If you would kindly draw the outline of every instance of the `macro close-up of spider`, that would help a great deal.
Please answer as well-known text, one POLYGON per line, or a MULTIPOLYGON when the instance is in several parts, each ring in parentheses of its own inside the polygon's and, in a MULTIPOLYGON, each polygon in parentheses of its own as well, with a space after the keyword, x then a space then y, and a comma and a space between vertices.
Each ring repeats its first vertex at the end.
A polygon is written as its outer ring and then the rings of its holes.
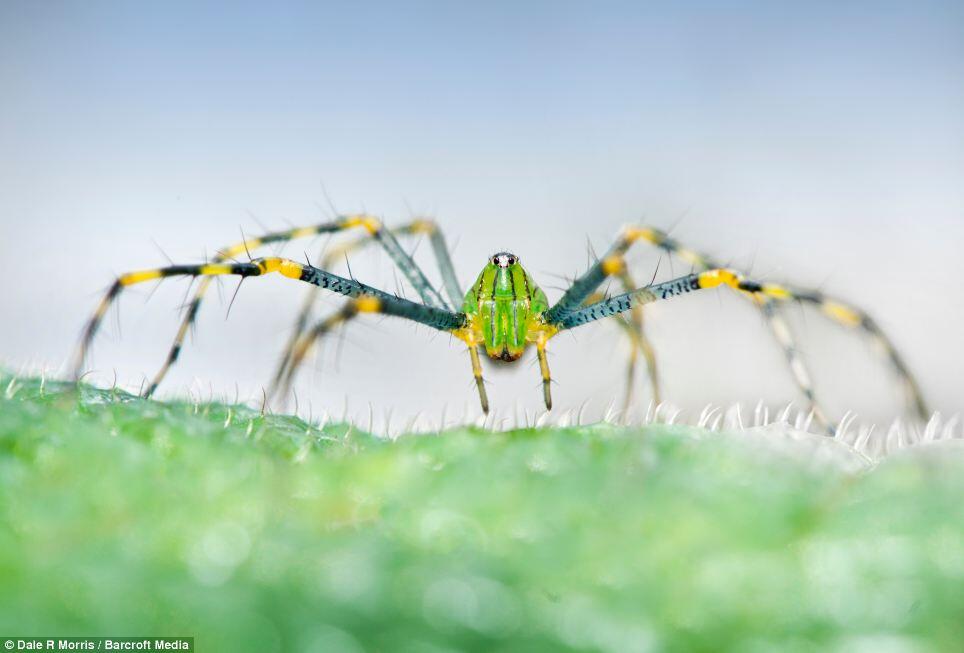
POLYGON ((386 228, 380 219, 366 214, 351 214, 318 224, 273 232, 220 249, 214 259, 202 264, 167 266, 124 273, 114 280, 84 329, 73 367, 73 379, 79 379, 95 336, 106 313, 125 287, 170 277, 200 277, 163 366, 142 394, 151 396, 180 355, 186 334, 194 323, 211 280, 219 276, 255 277, 275 273, 348 298, 340 310, 310 325, 314 291, 307 296, 272 378, 271 395, 286 394, 312 347, 335 328, 367 313, 392 316, 450 334, 466 345, 482 411, 489 413, 489 400, 484 379, 481 349, 489 360, 502 364, 517 362, 531 345, 535 348, 546 410, 552 410, 551 379, 547 350, 549 341, 560 333, 601 320, 614 320, 631 343, 624 404, 632 401, 634 373, 640 356, 645 362, 654 404, 662 401, 656 355, 644 329, 643 306, 706 288, 728 287, 748 299, 761 312, 772 336, 784 353, 788 369, 814 420, 832 435, 835 423, 820 404, 791 330, 781 314, 781 305, 790 302, 811 305, 836 324, 863 332, 887 358, 905 394, 910 411, 924 422, 930 414, 918 384, 892 342, 864 310, 818 291, 749 278, 745 273, 722 265, 709 256, 686 247, 660 229, 646 226, 626 226, 613 245, 583 273, 575 278, 557 301, 552 304, 516 254, 504 251, 492 254, 473 284, 466 289, 458 281, 445 237, 435 221, 420 218, 396 228, 386 228), (328 271, 332 262, 371 243, 378 243, 418 294, 420 303, 328 271), (365 235, 325 252, 320 267, 280 257, 253 257, 251 252, 261 246, 360 228, 365 235), (662 282, 639 286, 624 257, 635 243, 647 243, 692 266, 692 273, 662 282), (438 291, 396 237, 415 235, 428 236, 447 298, 438 291), (600 290, 609 279, 619 282, 622 292, 613 296, 600 290))
POLYGON ((0 9, 0 252, 8 277, 0 288, 0 644, 10 650, 147 650, 333 653, 415 652, 688 653, 707 651, 943 652, 964 650, 964 342, 955 283, 964 273, 964 2, 908 3, 267 2, 235 3, 5 0, 0 9))

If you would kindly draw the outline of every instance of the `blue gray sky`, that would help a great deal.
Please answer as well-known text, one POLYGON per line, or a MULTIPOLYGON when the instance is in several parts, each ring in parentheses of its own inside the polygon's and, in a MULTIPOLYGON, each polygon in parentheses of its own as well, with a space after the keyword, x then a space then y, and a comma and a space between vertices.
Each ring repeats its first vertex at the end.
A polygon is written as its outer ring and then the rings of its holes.
MULTIPOLYGON (((438 217, 453 244, 463 286, 473 278, 489 253, 507 248, 517 253, 550 293, 587 265, 587 241, 601 251, 623 224, 641 221, 672 228, 677 237, 761 276, 819 286, 862 305, 893 333, 938 409, 961 411, 961 341, 964 222, 964 5, 958 2, 707 3, 223 3, 7 2, 0 4, 0 248, 9 276, 1 291, 0 360, 5 366, 60 368, 99 293, 117 272, 166 263, 158 248, 177 261, 194 261, 245 233, 322 220, 330 213, 324 189, 339 211, 368 210, 394 222, 424 212, 438 217)), ((302 409, 405 415, 477 410, 466 355, 449 339, 393 321, 366 319, 325 350, 297 385, 302 409)), ((697 413, 705 402, 786 402, 796 393, 758 316, 736 299, 719 293, 654 307, 649 320, 671 400, 697 413)), ((209 305, 165 392, 259 396, 302 294, 282 279, 246 282, 227 321, 224 314, 234 283, 209 305)), ((790 313, 819 387, 836 413, 853 408, 871 420, 897 415, 896 393, 868 345, 793 307, 790 313)), ((155 293, 132 291, 93 352, 94 378, 137 385, 161 363, 186 285, 168 281, 155 293)), ((553 342, 558 406, 603 405, 621 392, 626 344, 604 323, 553 342)), ((494 406, 535 412, 541 404, 537 370, 524 363, 489 373, 494 406)), ((363 254, 351 263, 356 277, 394 291, 400 283, 383 257, 363 254)), ((632 260, 641 280, 653 276, 659 257, 641 250, 632 260)), ((321 241, 285 247, 290 256, 315 255, 321 241)), ((661 261, 659 275, 688 270, 661 261)), ((427 246, 415 252, 430 267, 427 246)))

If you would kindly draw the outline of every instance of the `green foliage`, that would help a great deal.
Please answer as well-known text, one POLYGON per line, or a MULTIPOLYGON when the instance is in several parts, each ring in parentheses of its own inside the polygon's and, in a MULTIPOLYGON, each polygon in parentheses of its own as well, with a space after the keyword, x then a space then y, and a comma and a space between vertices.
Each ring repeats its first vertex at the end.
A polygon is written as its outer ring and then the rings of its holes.
POLYGON ((496 434, 468 428, 386 442, 340 424, 319 429, 289 417, 266 416, 243 406, 148 402, 122 393, 5 378, 0 386, 0 635, 194 635, 201 651, 431 651, 454 650, 761 651, 939 651, 956 649, 964 637, 964 456, 897 456, 862 476, 818 468, 731 439, 680 427, 529 429, 496 434))

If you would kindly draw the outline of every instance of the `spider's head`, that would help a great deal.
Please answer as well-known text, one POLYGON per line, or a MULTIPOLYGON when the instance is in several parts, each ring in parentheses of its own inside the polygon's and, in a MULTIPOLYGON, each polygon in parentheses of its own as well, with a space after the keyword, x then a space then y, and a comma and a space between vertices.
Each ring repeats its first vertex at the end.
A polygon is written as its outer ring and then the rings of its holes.
POLYGON ((503 251, 490 256, 480 278, 484 279, 483 284, 483 293, 488 299, 499 300, 514 299, 521 296, 521 291, 525 286, 527 274, 516 255, 503 251))
POLYGON ((500 252, 491 256, 489 262, 490 265, 500 268, 507 269, 513 266, 519 265, 519 259, 514 254, 507 252, 500 252))
POLYGON ((537 287, 522 266, 518 257, 511 253, 502 251, 492 255, 488 259, 478 278, 466 297, 466 303, 465 312, 477 312, 479 303, 487 301, 501 301, 525 299, 528 292, 532 291, 537 287))

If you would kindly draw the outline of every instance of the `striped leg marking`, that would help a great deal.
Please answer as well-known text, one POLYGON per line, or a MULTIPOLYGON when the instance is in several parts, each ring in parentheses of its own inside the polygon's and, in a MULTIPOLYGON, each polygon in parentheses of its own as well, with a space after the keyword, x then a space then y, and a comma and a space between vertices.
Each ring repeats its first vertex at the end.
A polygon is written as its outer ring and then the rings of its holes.
MULTIPOLYGON (((393 237, 428 234, 444 285, 451 302, 450 308, 457 310, 461 305, 462 298, 454 268, 442 233, 434 221, 424 218, 420 218, 390 230, 393 237)), ((306 295, 276 368, 273 377, 273 388, 282 379, 290 361, 295 344, 304 333, 310 320, 318 293, 311 289, 306 295)), ((320 255, 322 269, 332 269, 348 256, 376 242, 375 236, 369 234, 329 248, 320 255)), ((412 265, 418 267, 413 260, 412 265)))
MULTIPOLYGON (((443 308, 447 307, 425 276, 414 262, 401 248, 391 233, 382 228, 380 220, 372 216, 359 214, 338 217, 334 220, 314 225, 273 232, 222 248, 213 259, 211 263, 221 263, 267 245, 362 227, 369 233, 368 240, 379 242, 403 272, 408 280, 427 304, 443 308)), ((178 358, 187 334, 197 317, 202 302, 213 280, 205 277, 200 282, 190 301, 164 363, 145 392, 145 396, 151 396, 178 358)), ((330 267, 322 263, 322 270, 330 267)))
POLYGON ((448 331, 461 328, 466 320, 463 314, 398 298, 385 292, 351 279, 344 278, 313 266, 278 257, 255 258, 249 263, 228 263, 192 265, 178 265, 132 272, 122 275, 116 279, 100 303, 84 329, 76 358, 73 376, 77 380, 81 373, 84 360, 103 318, 111 304, 125 287, 153 280, 176 276, 203 277, 230 275, 245 277, 275 273, 353 298, 370 297, 379 300, 379 312, 404 318, 436 329, 448 331))
MULTIPOLYGON (((783 349, 798 387, 807 398, 816 419, 831 429, 831 424, 815 398, 808 371, 796 348, 791 332, 773 302, 796 301, 813 304, 825 316, 840 325, 861 331, 877 346, 889 363, 905 394, 907 405, 916 416, 923 421, 930 419, 931 414, 918 383, 893 343, 866 312, 839 300, 811 290, 789 287, 780 287, 770 284, 773 294, 761 301, 757 301, 775 338, 783 349)), ((701 270, 721 266, 709 257, 684 247, 660 230, 646 227, 627 229, 627 237, 632 240, 643 240, 674 254, 701 270)))
POLYGON ((331 331, 339 326, 348 322, 364 312, 380 312, 380 301, 376 298, 367 296, 361 298, 349 300, 339 311, 320 321, 313 327, 301 335, 294 344, 291 355, 283 368, 279 370, 278 377, 274 380, 270 394, 271 398, 280 395, 287 395, 301 365, 320 340, 331 331))
POLYGON ((913 413, 923 422, 927 422, 932 414, 917 381, 891 339, 884 332, 872 317, 862 310, 835 299, 827 297, 819 292, 795 289, 787 289, 790 299, 812 304, 824 315, 841 326, 860 331, 865 334, 888 361, 900 384, 907 404, 913 413))
POLYGON ((643 287, 626 293, 607 298, 566 314, 564 318, 553 325, 560 331, 573 328, 630 311, 635 307, 654 302, 669 299, 696 291, 724 286, 755 295, 769 296, 773 293, 784 292, 781 287, 749 280, 733 270, 725 269, 712 269, 643 287))
MULTIPOLYGON (((860 330, 876 343, 890 363, 904 391, 909 406, 920 419, 927 420, 930 414, 917 382, 892 342, 866 313, 845 303, 812 291, 771 285, 772 295, 756 298, 755 302, 763 313, 768 326, 788 361, 795 383, 806 398, 816 419, 832 432, 832 426, 816 399, 807 368, 795 345, 792 333, 774 303, 793 300, 814 304, 822 314, 841 325, 860 330)), ((686 247, 656 228, 633 226, 627 228, 610 250, 583 275, 576 280, 564 296, 547 314, 547 320, 558 320, 571 311, 609 276, 623 267, 622 257, 634 243, 642 241, 657 247, 691 264, 699 271, 723 267, 709 256, 686 247)))

